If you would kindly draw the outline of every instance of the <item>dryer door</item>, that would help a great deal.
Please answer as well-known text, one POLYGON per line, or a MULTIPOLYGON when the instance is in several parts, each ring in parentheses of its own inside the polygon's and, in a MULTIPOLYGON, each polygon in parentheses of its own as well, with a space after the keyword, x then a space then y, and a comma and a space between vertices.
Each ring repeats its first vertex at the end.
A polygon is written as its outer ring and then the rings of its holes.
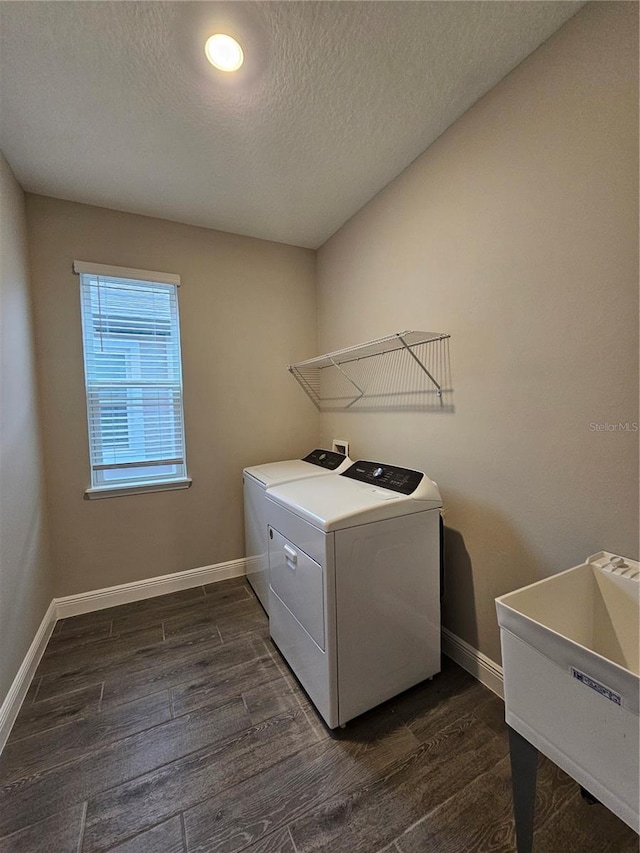
POLYGON ((276 530, 269 528, 269 563, 270 583, 273 590, 307 632, 321 649, 325 650, 323 575, 322 567, 276 530))

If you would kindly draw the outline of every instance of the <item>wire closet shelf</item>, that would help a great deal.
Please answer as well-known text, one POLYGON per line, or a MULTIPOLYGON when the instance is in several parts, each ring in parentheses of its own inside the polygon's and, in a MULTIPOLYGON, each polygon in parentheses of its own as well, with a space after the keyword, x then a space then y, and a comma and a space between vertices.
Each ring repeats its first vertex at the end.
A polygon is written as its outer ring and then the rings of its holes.
POLYGON ((420 331, 402 331, 380 338, 288 365, 288 369, 318 409, 333 408, 350 408, 360 401, 374 394, 371 372, 360 370, 363 360, 395 353, 397 359, 408 361, 421 376, 427 378, 429 387, 439 399, 443 396, 442 376, 436 375, 439 371, 446 372, 439 354, 440 343, 449 339, 450 335, 443 333, 420 331), (332 376, 332 381, 327 381, 328 374, 332 376))

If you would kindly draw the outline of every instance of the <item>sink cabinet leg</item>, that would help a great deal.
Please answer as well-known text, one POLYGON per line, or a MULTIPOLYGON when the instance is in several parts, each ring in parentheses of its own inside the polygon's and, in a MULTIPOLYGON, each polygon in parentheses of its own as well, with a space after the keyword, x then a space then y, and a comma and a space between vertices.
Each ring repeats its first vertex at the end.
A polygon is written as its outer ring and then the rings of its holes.
POLYGON ((517 844, 517 853, 532 853, 533 845, 533 829, 536 789, 537 758, 538 750, 528 741, 512 728, 508 726, 513 794, 517 844))

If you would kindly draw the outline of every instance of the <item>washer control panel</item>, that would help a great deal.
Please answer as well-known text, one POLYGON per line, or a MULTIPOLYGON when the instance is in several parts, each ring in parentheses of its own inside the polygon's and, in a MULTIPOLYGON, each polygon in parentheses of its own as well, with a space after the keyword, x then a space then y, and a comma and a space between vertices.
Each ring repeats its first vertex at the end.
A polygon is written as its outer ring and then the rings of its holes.
POLYGON ((332 451, 320 449, 315 449, 304 458, 303 461, 334 471, 343 463, 346 458, 346 455, 332 451))
POLYGON ((393 491, 406 495, 411 495, 422 481, 424 474, 414 470, 362 460, 355 463, 340 475, 346 477, 393 491))

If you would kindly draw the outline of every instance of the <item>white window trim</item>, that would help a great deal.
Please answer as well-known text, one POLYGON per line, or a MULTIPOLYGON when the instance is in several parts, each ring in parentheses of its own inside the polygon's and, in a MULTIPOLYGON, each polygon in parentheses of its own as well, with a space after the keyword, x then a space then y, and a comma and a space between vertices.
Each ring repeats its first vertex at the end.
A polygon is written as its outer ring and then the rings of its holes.
POLYGON ((190 488, 193 479, 187 478, 173 480, 164 482, 160 481, 148 484, 140 483, 134 486, 128 485, 122 485, 98 487, 89 488, 85 490, 86 497, 91 500, 121 496, 173 490, 180 490, 190 488))
POLYGON ((73 263, 73 272, 77 274, 85 273, 100 276, 156 282, 181 286, 181 280, 179 275, 170 273, 126 268, 109 265, 97 264, 89 262, 75 260, 73 263))
MULTIPOLYGON (((100 264, 78 260, 74 260, 72 267, 74 273, 79 275, 85 273, 100 276, 121 278, 170 284, 181 287, 181 277, 177 274, 100 264)), ((164 491, 189 489, 192 484, 192 478, 186 476, 182 478, 164 481, 160 480, 130 484, 120 484, 105 486, 91 486, 84 491, 85 498, 91 500, 164 491)), ((182 416, 184 419, 184 399, 182 399, 182 416)), ((186 467, 186 447, 183 461, 186 467)))

